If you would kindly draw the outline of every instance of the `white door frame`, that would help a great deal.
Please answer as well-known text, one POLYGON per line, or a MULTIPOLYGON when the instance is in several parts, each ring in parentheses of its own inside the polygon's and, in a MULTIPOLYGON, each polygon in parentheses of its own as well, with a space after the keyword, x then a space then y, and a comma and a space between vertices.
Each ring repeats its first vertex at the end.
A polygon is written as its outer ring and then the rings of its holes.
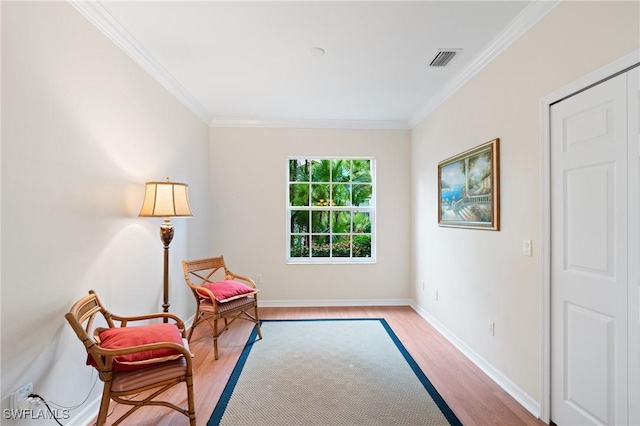
POLYGON ((542 304, 541 321, 541 386, 540 419, 548 424, 550 420, 551 396, 551 241, 551 203, 550 136, 550 106, 555 103, 569 96, 586 89, 639 63, 640 49, 634 51, 615 61, 550 94, 541 99, 541 229, 541 298, 542 304))

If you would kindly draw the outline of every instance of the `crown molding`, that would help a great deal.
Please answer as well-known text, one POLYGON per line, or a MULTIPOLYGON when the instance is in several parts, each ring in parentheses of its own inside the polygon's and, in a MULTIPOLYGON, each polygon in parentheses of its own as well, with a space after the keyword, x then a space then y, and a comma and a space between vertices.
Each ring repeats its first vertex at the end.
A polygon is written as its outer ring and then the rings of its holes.
POLYGON ((377 120, 287 120, 215 118, 110 14, 97 0, 68 0, 84 17, 101 31, 191 111, 203 121, 213 127, 296 128, 337 129, 409 130, 413 128, 428 116, 461 87, 478 73, 514 42, 557 6, 562 0, 539 1, 534 0, 478 55, 411 117, 409 121, 377 120))
POLYGON ((214 117, 201 105, 195 99, 139 42, 96 0, 68 0, 69 3, 127 54, 176 98, 204 122, 209 124, 214 117))
POLYGON ((234 127, 257 128, 296 128, 319 129, 343 129, 366 130, 410 130, 409 122, 401 121, 365 120, 316 119, 296 120, 237 119, 232 118, 215 118, 209 123, 211 127, 234 127))
POLYGON ((412 129, 427 117, 452 95, 471 79, 538 22, 560 4, 561 0, 544 1, 534 0, 506 27, 464 68, 411 117, 408 125, 412 129))

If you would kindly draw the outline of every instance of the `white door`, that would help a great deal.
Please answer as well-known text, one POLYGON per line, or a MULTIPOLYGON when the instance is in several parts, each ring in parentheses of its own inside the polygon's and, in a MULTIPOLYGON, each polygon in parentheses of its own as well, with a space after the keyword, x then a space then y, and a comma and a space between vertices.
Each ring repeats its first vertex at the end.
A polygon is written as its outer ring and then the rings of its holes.
POLYGON ((551 349, 551 420, 559 425, 628 424, 628 197, 627 186, 628 132, 627 121, 628 74, 622 74, 553 105, 551 109, 551 349))

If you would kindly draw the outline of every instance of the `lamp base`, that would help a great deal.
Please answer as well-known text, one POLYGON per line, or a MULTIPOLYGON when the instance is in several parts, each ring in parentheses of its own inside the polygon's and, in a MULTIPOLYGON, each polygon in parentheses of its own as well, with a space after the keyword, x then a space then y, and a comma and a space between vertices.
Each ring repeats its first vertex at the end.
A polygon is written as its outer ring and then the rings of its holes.
POLYGON ((165 248, 168 248, 173 238, 174 234, 174 230, 172 225, 169 219, 166 217, 164 223, 160 227, 160 237, 163 243, 165 248))

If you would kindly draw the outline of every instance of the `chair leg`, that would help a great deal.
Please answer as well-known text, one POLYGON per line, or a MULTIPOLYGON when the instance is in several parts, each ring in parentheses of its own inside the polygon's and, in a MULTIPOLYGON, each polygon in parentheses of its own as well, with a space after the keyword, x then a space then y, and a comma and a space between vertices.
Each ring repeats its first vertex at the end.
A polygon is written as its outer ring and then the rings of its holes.
POLYGON ((196 323, 194 323, 190 328, 187 338, 187 341, 190 342, 196 325, 198 324, 196 323))
POLYGON ((105 424, 108 412, 110 400, 111 400, 110 396, 110 392, 111 380, 105 382, 102 396, 101 401, 99 412, 96 423, 96 426, 101 426, 105 424))
POLYGON ((218 320, 214 318, 214 325, 213 323, 214 331, 213 337, 214 349, 214 359, 218 361, 218 320))
POLYGON ((196 426, 196 419, 194 399, 193 386, 193 376, 191 372, 186 378, 186 382, 188 398, 188 411, 190 426, 196 426))
POLYGON ((196 327, 199 323, 200 322, 201 312, 196 307, 196 313, 195 313, 193 322, 189 330, 187 337, 187 341, 190 342, 194 331, 196 327))
POLYGON ((259 338, 260 339, 262 339, 262 335, 260 325, 258 310, 258 306, 256 304, 255 308, 254 312, 255 312, 256 327, 259 338))

